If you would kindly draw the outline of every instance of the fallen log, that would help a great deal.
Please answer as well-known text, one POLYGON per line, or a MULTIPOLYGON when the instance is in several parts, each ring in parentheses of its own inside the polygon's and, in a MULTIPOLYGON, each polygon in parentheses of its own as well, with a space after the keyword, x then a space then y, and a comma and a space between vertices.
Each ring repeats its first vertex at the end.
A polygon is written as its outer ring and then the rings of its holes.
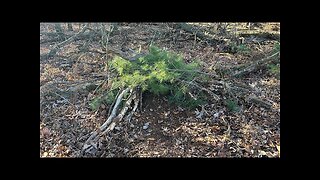
POLYGON ((280 52, 277 52, 273 54, 272 55, 257 61, 255 61, 251 63, 245 65, 241 65, 238 67, 235 68, 242 68, 242 70, 239 70, 232 74, 233 77, 236 77, 241 76, 245 74, 247 74, 254 71, 255 70, 260 66, 262 66, 262 65, 275 60, 274 57, 280 54, 280 52))
POLYGON ((206 41, 212 44, 219 44, 224 42, 223 40, 215 39, 214 38, 207 35, 200 30, 195 31, 193 26, 185 23, 178 23, 177 26, 179 28, 183 29, 183 30, 193 34, 201 39, 206 41))

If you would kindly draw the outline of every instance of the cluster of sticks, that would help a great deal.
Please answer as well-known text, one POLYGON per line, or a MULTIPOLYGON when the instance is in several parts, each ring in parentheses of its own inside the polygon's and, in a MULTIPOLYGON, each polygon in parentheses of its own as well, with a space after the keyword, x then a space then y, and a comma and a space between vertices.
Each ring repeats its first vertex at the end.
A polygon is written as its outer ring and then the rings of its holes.
POLYGON ((129 123, 135 111, 137 110, 139 103, 141 104, 142 99, 140 90, 138 90, 138 88, 133 89, 129 88, 126 88, 121 91, 116 98, 112 111, 110 115, 107 120, 103 123, 97 131, 94 131, 84 144, 82 151, 82 154, 86 153, 90 153, 94 154, 97 150, 98 149, 97 147, 98 141, 100 137, 108 133, 114 129, 116 125, 124 119, 129 123), (122 101, 124 105, 120 111, 119 112, 119 107, 121 103, 122 101), (128 94, 129 92, 129 96, 125 99, 126 94, 128 94))

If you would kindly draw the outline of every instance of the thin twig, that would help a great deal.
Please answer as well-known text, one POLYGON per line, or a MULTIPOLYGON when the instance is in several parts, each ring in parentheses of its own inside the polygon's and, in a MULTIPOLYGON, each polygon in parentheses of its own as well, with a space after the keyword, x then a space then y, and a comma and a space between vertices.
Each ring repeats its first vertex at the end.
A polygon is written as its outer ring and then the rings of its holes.
POLYGON ((92 94, 93 95, 94 95, 98 88, 108 80, 103 80, 102 83, 99 84, 95 89, 92 94))
POLYGON ((200 85, 196 84, 198 83, 189 82, 184 80, 180 80, 179 78, 179 81, 192 85, 206 92, 215 98, 215 100, 219 100, 220 99, 218 95, 217 95, 211 91, 205 88, 200 85))
POLYGON ((71 105, 75 107, 75 105, 73 104, 67 99, 61 95, 55 92, 52 92, 62 98, 71 105))
POLYGON ((68 44, 74 40, 75 40, 75 38, 81 34, 83 34, 87 29, 87 24, 85 24, 85 25, 82 29, 82 30, 78 32, 78 33, 64 41, 56 45, 55 46, 47 55, 47 57, 53 56, 57 53, 60 48, 67 44, 68 44))

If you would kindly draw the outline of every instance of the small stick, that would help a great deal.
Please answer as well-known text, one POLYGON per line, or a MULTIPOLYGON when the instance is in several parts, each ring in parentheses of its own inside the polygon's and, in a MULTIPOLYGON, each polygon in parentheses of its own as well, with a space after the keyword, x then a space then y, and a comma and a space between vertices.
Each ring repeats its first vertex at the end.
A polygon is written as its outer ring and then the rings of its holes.
POLYGON ((211 91, 195 83, 190 82, 183 80, 178 80, 180 81, 194 86, 206 92, 215 98, 215 100, 219 100, 220 99, 218 95, 217 95, 211 91))
POLYGON ((75 106, 75 105, 71 103, 71 102, 61 95, 55 92, 52 92, 62 98, 70 104, 70 105, 75 106))

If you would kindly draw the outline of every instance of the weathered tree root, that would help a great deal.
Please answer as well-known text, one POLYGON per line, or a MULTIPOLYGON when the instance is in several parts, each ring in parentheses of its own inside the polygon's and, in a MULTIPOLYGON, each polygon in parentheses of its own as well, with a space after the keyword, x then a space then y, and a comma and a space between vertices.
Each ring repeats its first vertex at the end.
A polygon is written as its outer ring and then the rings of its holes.
POLYGON ((105 134, 113 130, 116 124, 117 123, 121 121, 126 113, 130 107, 131 104, 134 98, 135 100, 136 96, 136 92, 133 92, 133 93, 128 99, 125 103, 124 106, 120 112, 117 116, 117 117, 113 119, 113 122, 109 125, 107 129, 102 132, 101 135, 105 134))
POLYGON ((120 94, 118 96, 116 100, 116 102, 110 115, 103 125, 101 125, 99 129, 91 134, 91 135, 84 144, 81 154, 90 153, 90 154, 94 154, 97 150, 97 143, 100 137, 108 133, 114 129, 117 123, 119 123, 125 117, 126 113, 127 115, 125 119, 130 122, 130 120, 137 108, 140 100, 140 96, 139 98, 140 93, 137 89, 133 89, 127 88, 123 90, 122 90, 120 94), (131 93, 125 102, 123 107, 119 113, 117 115, 117 112, 122 101, 126 93, 131 93), (132 102, 134 102, 134 106, 132 109, 132 102))

